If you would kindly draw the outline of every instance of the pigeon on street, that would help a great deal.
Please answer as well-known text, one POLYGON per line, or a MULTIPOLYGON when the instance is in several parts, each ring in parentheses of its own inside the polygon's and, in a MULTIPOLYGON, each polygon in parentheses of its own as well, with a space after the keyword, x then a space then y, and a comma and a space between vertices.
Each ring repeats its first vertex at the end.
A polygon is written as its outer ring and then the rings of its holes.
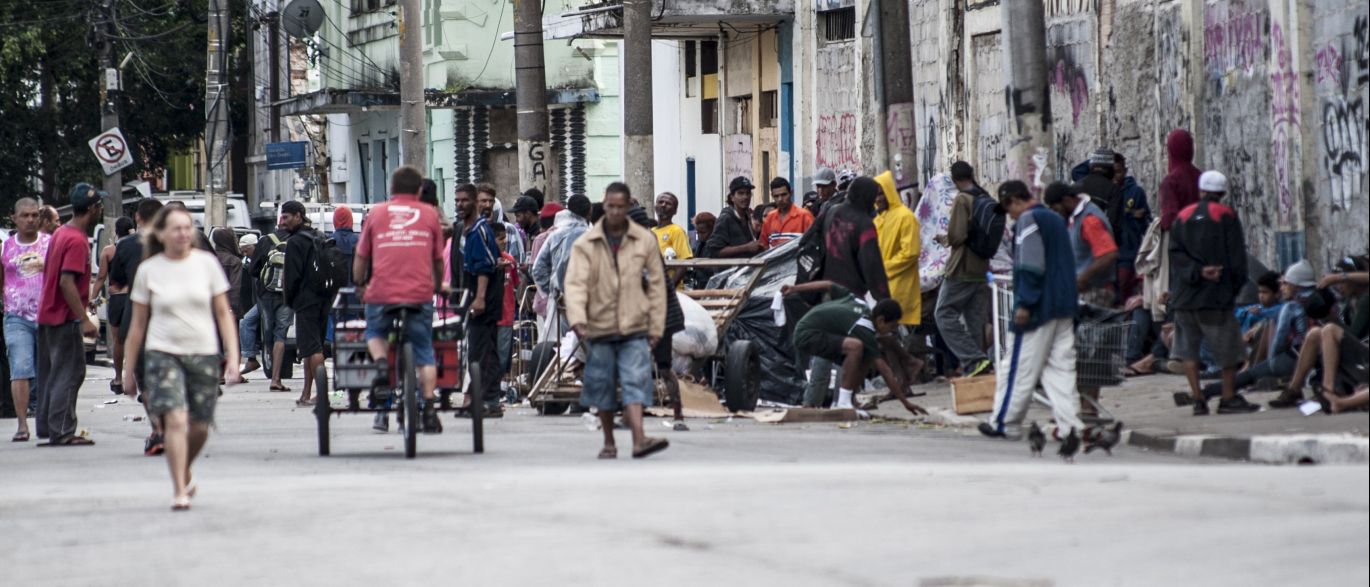
POLYGON ((1084 450, 1087 454, 1092 452, 1097 449, 1101 449, 1112 457, 1111 449, 1120 442, 1121 434, 1123 423, 1118 421, 1113 427, 1102 429, 1084 450))
POLYGON ((1031 425, 1027 438, 1030 448, 1032 456, 1037 457, 1041 457, 1046 441, 1045 435, 1035 421, 1031 425))
POLYGON ((1071 428, 1068 435, 1064 439, 1057 454, 1068 464, 1073 464, 1074 457, 1078 452, 1080 448, 1080 438, 1075 429, 1071 428))

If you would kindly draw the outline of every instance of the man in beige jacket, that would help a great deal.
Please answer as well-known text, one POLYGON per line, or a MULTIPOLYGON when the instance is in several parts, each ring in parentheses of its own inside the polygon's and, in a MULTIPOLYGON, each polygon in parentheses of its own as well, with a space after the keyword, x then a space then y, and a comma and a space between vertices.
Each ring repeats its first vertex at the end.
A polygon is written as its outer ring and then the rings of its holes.
POLYGON ((633 458, 643 458, 668 447, 668 440, 646 437, 643 430, 643 408, 653 400, 652 368, 653 360, 651 349, 659 342, 665 328, 666 298, 664 267, 655 237, 649 230, 630 222, 628 212, 632 205, 631 192, 625 184, 616 182, 607 186, 603 202, 605 217, 575 242, 568 265, 564 293, 569 324, 580 339, 588 343, 587 361, 583 376, 581 405, 598 409, 605 444, 599 455, 602 460, 616 458, 617 452, 613 435, 614 414, 622 404, 625 421, 633 432, 633 458), (617 397, 616 386, 622 386, 622 401, 617 397))

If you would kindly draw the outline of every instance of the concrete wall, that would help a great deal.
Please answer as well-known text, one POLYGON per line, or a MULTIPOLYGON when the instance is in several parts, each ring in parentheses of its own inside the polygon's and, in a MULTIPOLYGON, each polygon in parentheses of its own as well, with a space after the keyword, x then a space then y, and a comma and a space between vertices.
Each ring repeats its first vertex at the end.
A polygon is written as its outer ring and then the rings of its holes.
MULTIPOLYGON (((1322 268, 1343 254, 1365 251, 1367 239, 1366 101, 1370 99, 1370 53, 1366 0, 1118 0, 1076 1, 1045 0, 1047 44, 1054 136, 1053 171, 1063 177, 1095 148, 1107 146, 1127 155, 1130 169, 1155 206, 1155 192, 1168 167, 1163 138, 1173 128, 1188 128, 1198 138, 1197 166, 1228 174, 1231 201, 1246 225, 1250 251, 1269 265, 1283 265, 1306 255, 1322 268)), ((1004 61, 997 35, 1002 25, 999 3, 944 0, 910 0, 920 170, 924 178, 959 157, 975 163, 985 184, 1007 179, 1002 163, 1004 61)))

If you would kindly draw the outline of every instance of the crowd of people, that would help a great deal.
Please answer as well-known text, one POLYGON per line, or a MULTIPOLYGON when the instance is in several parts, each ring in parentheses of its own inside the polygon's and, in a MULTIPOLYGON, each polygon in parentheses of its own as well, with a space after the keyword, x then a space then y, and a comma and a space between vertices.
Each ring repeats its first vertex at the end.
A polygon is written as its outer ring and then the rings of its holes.
MULTIPOLYGON (((944 229, 928 243, 913 205, 889 171, 873 177, 821 168, 799 203, 789 179, 773 178, 763 199, 746 176, 731 180, 724 209, 676 222, 681 200, 671 192, 658 193, 645 208, 625 184, 611 183, 598 204, 581 194, 553 203, 535 189, 519 195, 506 216, 492 184, 464 184, 453 190, 454 219, 441 213, 436 184, 407 165, 392 173, 389 201, 373 209, 358 231, 350 208, 337 207, 330 235, 313 227, 302 202, 281 204, 276 230, 262 236, 196 228, 185 206, 148 198, 114 228, 118 239, 98 254, 99 277, 93 284, 88 236, 102 219, 102 192, 82 183, 70 192, 72 218, 63 225, 34 199, 19 199, 12 216, 16 230, 3 244, 4 333, 19 424, 13 440, 47 439, 47 446, 89 446, 95 441, 78 432, 74 402, 85 376, 84 341, 99 330, 89 310, 104 296, 116 375, 110 390, 139 397, 152 417, 144 454, 167 455, 178 509, 188 508, 196 488, 189 467, 205 444, 222 386, 262 369, 272 392, 285 392, 289 327, 304 375, 296 405, 312 406, 315 372, 324 363, 337 319, 364 321, 367 351, 378 373, 387 373, 395 307, 417 308, 402 326, 413 345, 424 402, 422 430, 441 433, 435 409, 438 361, 431 341, 437 302, 465 299, 467 360, 480 367, 467 401, 482 402, 484 417, 501 417, 502 405, 522 399, 509 383, 517 320, 534 320, 544 341, 567 333, 560 352, 583 368, 581 408, 598 412, 605 435, 599 458, 615 458, 614 417, 620 410, 632 435, 632 457, 644 457, 669 447, 667 440, 645 435, 641 415, 654 398, 653 371, 670 374, 672 336, 685 328, 677 289, 707 287, 710 271, 667 270, 666 261, 702 258, 739 259, 794 247, 796 283, 782 287, 795 364, 807 379, 801 402, 809 408, 869 409, 855 398, 873 372, 883 379, 891 398, 916 414, 924 410, 909 400, 910 386, 934 377, 997 375, 993 411, 979 430, 991 438, 1018 438, 1034 389, 1043 388, 1060 435, 1073 431, 1088 439, 1097 421, 1098 386, 1079 384, 1076 369, 1081 312, 1104 313, 1130 322, 1125 352, 1127 377, 1166 371, 1185 375, 1190 390, 1173 398, 1196 415, 1234 414, 1259 410, 1246 391, 1280 390, 1270 408, 1293 408, 1312 398, 1329 414, 1367 406, 1367 259, 1348 256, 1320 278, 1309 261, 1297 261, 1281 272, 1260 271, 1250 259, 1240 218, 1224 201, 1228 188, 1222 172, 1194 167, 1192 137, 1178 129, 1168 137, 1169 169, 1157 192, 1158 215, 1120 153, 1100 148, 1071 172, 1072 181, 1034 187, 1015 180, 984 189, 970 164, 958 160, 947 171, 956 191, 944 229), (991 278, 1013 284, 1002 354, 989 347, 991 278), (931 288, 921 271, 924 244, 948 253, 931 288), (340 291, 363 302, 365 315, 337 316, 333 301, 340 291)), ((372 426, 384 433, 390 424, 382 412, 372 426)))

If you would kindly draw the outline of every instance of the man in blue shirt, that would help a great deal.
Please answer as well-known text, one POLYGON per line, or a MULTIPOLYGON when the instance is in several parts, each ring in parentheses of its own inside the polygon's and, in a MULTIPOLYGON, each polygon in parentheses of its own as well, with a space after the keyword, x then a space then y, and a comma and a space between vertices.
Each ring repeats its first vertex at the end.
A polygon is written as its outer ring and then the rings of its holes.
POLYGON ((987 437, 1018 438, 1034 391, 1039 385, 1046 391, 1061 437, 1071 429, 1084 436, 1085 428, 1079 417, 1079 398, 1076 392, 1074 317, 1077 297, 1074 255, 1068 230, 1062 217, 1040 203, 1023 182, 1015 180, 1003 183, 998 190, 1000 204, 1015 222, 1013 237, 1014 314, 1005 356, 999 368, 994 406, 990 421, 979 425, 979 431, 987 437))

